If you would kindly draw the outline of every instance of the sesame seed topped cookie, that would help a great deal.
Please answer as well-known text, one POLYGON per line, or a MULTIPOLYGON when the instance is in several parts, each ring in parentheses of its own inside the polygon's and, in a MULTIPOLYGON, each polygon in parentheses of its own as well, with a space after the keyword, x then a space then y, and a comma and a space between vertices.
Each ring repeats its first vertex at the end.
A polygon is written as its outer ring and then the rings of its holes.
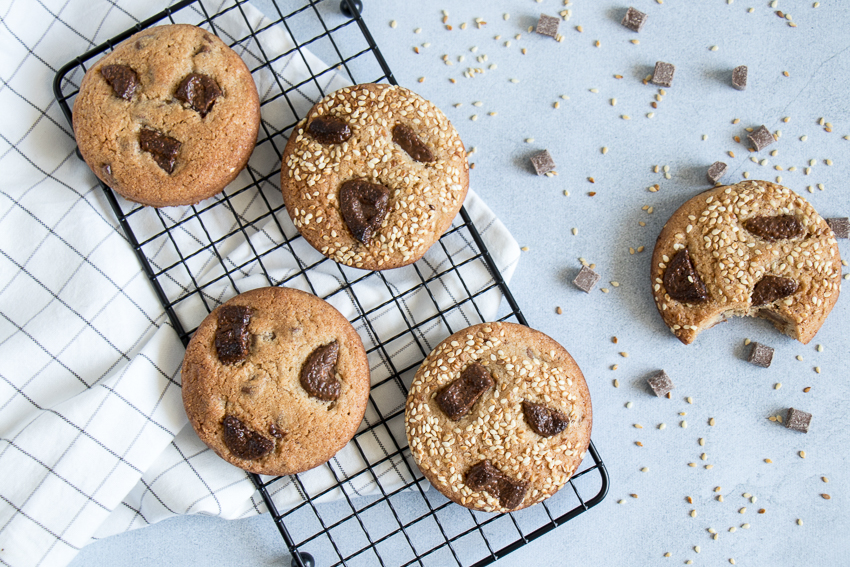
POLYGON ((305 471, 326 462, 351 439, 362 421, 369 395, 370 377, 367 357, 360 337, 348 321, 330 304, 310 294, 289 288, 267 287, 240 294, 214 310, 199 326, 187 348, 182 369, 183 402, 189 419, 201 440, 228 462, 247 471, 270 475, 286 475, 305 471))
POLYGON ((415 262, 443 235, 462 206, 468 187, 468 164, 464 147, 457 132, 442 112, 431 103, 405 88, 383 84, 364 84, 338 90, 318 102, 292 132, 282 158, 281 185, 284 201, 293 222, 307 241, 324 255, 344 265, 371 270, 380 270, 403 266, 415 262))
POLYGON ((765 181, 746 181, 735 185, 718 187, 699 194, 686 202, 672 215, 659 235, 652 258, 651 273, 654 298, 660 314, 671 331, 685 344, 691 344, 700 332, 733 315, 754 316, 768 319, 783 333, 805 344, 813 338, 826 319, 839 296, 841 271, 841 261, 836 239, 828 225, 807 201, 787 188, 765 181))
POLYGON ((260 117, 259 97, 251 74, 239 56, 215 35, 195 26, 179 24, 158 26, 138 32, 101 59, 87 71, 74 104, 73 119, 74 132, 81 154, 96 176, 121 195, 132 201, 157 207, 193 204, 219 193, 245 166, 255 146, 260 117))
POLYGON ((423 474, 440 492, 453 501, 471 509, 492 512, 514 511, 545 500, 565 485, 581 463, 590 442, 592 411, 589 392, 582 372, 567 351, 547 335, 524 326, 511 323, 483 323, 460 331, 445 340, 430 353, 417 372, 409 391, 405 415, 406 430, 411 452, 423 474))

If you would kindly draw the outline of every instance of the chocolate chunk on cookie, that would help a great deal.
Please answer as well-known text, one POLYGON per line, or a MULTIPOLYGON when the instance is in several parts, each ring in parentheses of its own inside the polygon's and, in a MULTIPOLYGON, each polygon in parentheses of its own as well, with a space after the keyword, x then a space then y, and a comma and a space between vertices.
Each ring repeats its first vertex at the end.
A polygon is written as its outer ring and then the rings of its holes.
POLYGON ((435 399, 437 403, 450 420, 456 421, 468 414, 477 400, 495 384, 489 371, 483 366, 476 362, 468 366, 461 374, 459 378, 441 390, 435 399))
POLYGON ((665 270, 663 282, 669 296, 677 301, 689 303, 701 303, 709 298, 704 284, 693 264, 687 249, 682 249, 676 253, 665 270))
POLYGON ((771 242, 784 239, 799 238, 805 235, 805 228, 801 222, 793 215, 785 214, 787 215, 771 215, 759 216, 748 219, 743 223, 744 228, 753 234, 771 242))
POLYGON ((115 96, 130 101, 138 87, 138 77, 135 71, 129 65, 104 65, 101 69, 101 73, 112 88, 115 96))
POLYGON ((300 375, 300 382, 305 391, 311 396, 323 401, 334 401, 339 397, 340 389, 340 384, 334 375, 339 352, 339 343, 335 341, 327 345, 320 346, 312 352, 305 362, 300 375))
POLYGON ((309 124, 307 130, 309 134, 322 144, 329 145, 340 144, 348 140, 352 134, 352 130, 346 121, 341 118, 334 116, 317 116, 309 124))
POLYGON ((693 342, 699 333, 734 315, 754 316, 768 319, 782 332, 804 343, 808 343, 824 323, 840 293, 841 261, 837 244, 826 222, 805 199, 786 188, 766 181, 746 181, 735 185, 716 187, 687 200, 669 219, 657 240, 651 266, 652 290, 659 313, 670 330, 685 344, 693 342))
POLYGON ((186 103, 193 109, 200 113, 202 118, 206 116, 211 109, 215 101, 223 94, 219 86, 213 78, 207 75, 196 73, 190 73, 180 84, 175 94, 176 98, 186 103))
POLYGON ((156 207, 195 204, 220 192, 244 168, 255 145, 260 121, 259 97, 252 75, 238 55, 216 36, 196 26, 176 24, 155 26, 136 33, 90 67, 83 79, 73 107, 74 135, 83 158, 100 180, 128 200, 156 207))
POLYGON ((526 423, 534 432, 543 437, 551 437, 563 431, 569 424, 569 419, 564 413, 540 403, 536 403, 523 400, 522 404, 522 408, 526 423))
POLYGON ((187 415, 200 439, 231 464, 257 474, 286 475, 305 471, 326 462, 352 438, 361 422, 368 399, 370 383, 368 361, 360 338, 347 320, 329 304, 314 296, 297 290, 279 287, 267 287, 253 290, 236 296, 212 312, 198 327, 187 348, 182 369, 183 400, 187 415))
POLYGON ((380 228, 388 212, 389 190, 384 186, 372 183, 362 179, 345 181, 342 185, 339 192, 340 210, 346 225, 354 237, 359 241, 365 244, 370 244, 374 235, 380 228))
POLYGON ((527 483, 515 481, 497 469, 490 461, 485 459, 474 465, 466 472, 466 483, 472 490, 485 491, 499 500, 500 505, 508 511, 518 507, 523 501, 527 488, 527 483))
POLYGON ((752 295, 752 306, 760 306, 775 302, 780 299, 793 295, 798 289, 798 284, 794 279, 769 275, 762 278, 754 287, 752 295))
POLYGON ((139 146, 145 152, 149 153, 158 166, 170 175, 174 170, 177 160, 177 155, 182 144, 181 142, 171 137, 154 130, 144 128, 139 132, 139 146))
POLYGON ((393 129, 393 141, 408 153, 412 159, 418 162, 433 162, 435 158, 433 154, 423 142, 421 141, 412 128, 405 124, 397 124, 393 129))
POLYGON ((266 455, 274 449, 274 442, 269 439, 245 426, 239 419, 231 415, 226 415, 222 423, 223 435, 223 441, 227 448, 238 458, 248 460, 256 460, 266 455))
POLYGON ((250 308, 243 306, 228 305, 221 308, 218 312, 215 345, 218 358, 223 364, 231 364, 242 361, 247 357, 249 344, 248 326, 250 322, 251 312, 250 308))
POLYGON ((458 332, 441 342, 426 358, 418 370, 410 387, 405 410, 405 426, 411 453, 419 468, 434 487, 451 500, 473 510, 504 512, 520 509, 544 500, 564 486, 580 464, 588 447, 592 422, 592 412, 589 394, 583 375, 568 352, 550 337, 521 325, 509 323, 481 323, 458 332), (467 381, 481 383, 480 387, 468 390, 457 396, 445 396, 467 381))

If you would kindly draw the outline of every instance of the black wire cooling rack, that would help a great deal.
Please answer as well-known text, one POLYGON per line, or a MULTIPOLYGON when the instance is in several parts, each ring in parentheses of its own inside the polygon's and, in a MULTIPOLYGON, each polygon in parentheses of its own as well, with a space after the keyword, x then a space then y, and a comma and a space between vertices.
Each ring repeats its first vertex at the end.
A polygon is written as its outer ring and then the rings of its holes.
POLYGON ((250 474, 292 555, 292 564, 347 565, 487 565, 598 504, 608 492, 607 472, 592 442, 586 460, 564 489, 543 503, 512 514, 484 514, 457 506, 427 486, 408 450, 403 421, 406 390, 423 358, 446 336, 469 325, 485 321, 481 305, 507 299, 499 308, 498 320, 527 323, 464 207, 452 227, 420 262, 390 272, 366 272, 341 266, 321 256, 300 237, 285 212, 279 188, 279 166, 283 147, 297 121, 325 94, 347 84, 396 81, 351 0, 338 5, 330 0, 271 0, 275 15, 263 17, 244 0, 184 0, 71 61, 56 73, 54 94, 70 123, 73 100, 88 64, 136 32, 159 23, 191 23, 215 33, 244 58, 260 89, 262 121, 257 145, 246 169, 222 194, 194 206, 154 209, 125 201, 104 185, 105 194, 184 345, 205 315, 248 285, 284 285, 309 291, 333 303, 346 302, 356 310, 351 320, 367 346, 373 381, 365 422, 347 448, 363 465, 344 472, 335 458, 320 470, 331 481, 318 490, 301 475, 272 478, 250 474), (389 331, 382 322, 390 312, 402 325, 389 331), (371 486, 370 496, 360 496, 362 486, 371 486), (373 449, 376 441, 382 450, 376 455, 373 449), (388 474, 396 480, 391 484, 384 481, 388 474))

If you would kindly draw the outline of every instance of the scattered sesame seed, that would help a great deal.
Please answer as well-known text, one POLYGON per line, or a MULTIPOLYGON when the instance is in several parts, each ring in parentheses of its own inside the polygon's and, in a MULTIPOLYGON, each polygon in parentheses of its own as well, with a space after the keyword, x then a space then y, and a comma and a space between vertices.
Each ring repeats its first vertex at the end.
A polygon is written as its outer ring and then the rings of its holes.
POLYGON ((783 386, 782 385, 781 383, 777 383, 774 385, 774 389, 778 390, 779 389, 783 386))
POLYGON ((715 45, 713 46, 711 46, 710 49, 712 51, 718 51, 719 47, 715 45))
POLYGON ((527 143, 533 143, 535 141, 534 138, 528 138, 524 141, 527 143))
POLYGON ((689 397, 686 398, 687 403, 692 404, 693 404, 693 398, 689 396, 689 397))
POLYGON ((563 313, 562 307, 558 306, 556 308, 556 313, 559 315, 563 313))
POLYGON ((693 548, 696 553, 700 553, 700 546, 694 546, 694 548, 693 548))
POLYGON ((646 116, 651 119, 655 116, 655 113, 653 112, 648 112, 646 116))
POLYGON ((727 530, 731 533, 734 533, 737 529, 734 525, 727 530))
POLYGON ((829 481, 828 477, 822 476, 821 479, 824 483, 828 483, 829 481))
POLYGON ((643 447, 643 446, 642 442, 638 441, 636 441, 635 444, 636 445, 639 447, 643 447))
POLYGON ((621 115, 621 118, 624 120, 630 120, 630 116, 628 115, 621 115))
POLYGON ((503 16, 503 18, 505 21, 509 20, 510 16, 510 14, 509 13, 505 13, 503 16))
POLYGON ((520 82, 518 81, 520 80, 513 78, 511 80, 510 78, 510 82, 515 84, 520 82))
POLYGON ((802 526, 803 524, 803 520, 798 518, 796 521, 797 525, 802 526))
POLYGON ((582 26, 580 25, 579 25, 575 27, 576 31, 579 31, 577 32, 582 33, 584 31, 582 26))
POLYGON ((696 517, 697 515, 697 511, 694 509, 690 511, 690 516, 692 517, 696 517))
POLYGON ((821 373, 821 370, 819 366, 815 366, 817 367, 814 367, 814 371, 819 374, 821 373))
MULTIPOLYGON (((625 406, 627 409, 631 409, 633 407, 633 403, 630 401, 628 402, 626 402, 625 406)), ((635 426, 635 427, 639 428, 643 428, 636 425, 635 426)))
POLYGON ((628 358, 628 352, 623 351, 623 352, 618 353, 622 356, 620 357, 628 358))
POLYGON ((805 387, 803 390, 804 393, 808 393, 811 389, 811 387, 805 387))
POLYGON ((743 507, 738 510, 739 514, 745 514, 747 510, 747 508, 745 507, 743 507))
POLYGON ((629 495, 632 496, 630 497, 637 499, 638 497, 639 496, 635 493, 633 493, 629 495))
POLYGON ((698 440, 700 446, 705 446, 705 438, 699 438, 699 442, 698 440))
POLYGON ((648 467, 643 467, 639 470, 642 472, 647 472, 649 471, 648 467))
POLYGON ((724 501, 724 498, 722 494, 716 497, 717 501, 722 502, 724 501))
POLYGON ((806 452, 803 450, 802 450, 798 453, 800 457, 801 458, 805 459, 806 457, 806 452))
POLYGON ((525 251, 529 251, 529 247, 528 246, 524 246, 520 248, 522 249, 520 250, 525 251))
POLYGON ((682 420, 680 423, 680 426, 683 428, 687 428, 687 424, 686 420, 682 420))
POLYGON ((420 77, 418 80, 419 83, 423 83, 425 81, 425 77, 420 77))
POLYGON ((717 423, 716 422, 715 418, 711 417, 708 422, 709 426, 713 426, 717 423))
POLYGON ((797 355, 795 358, 799 361, 803 361, 803 359, 802 355, 797 355))
POLYGON ((557 109, 560 107, 560 103, 557 101, 555 101, 553 105, 554 108, 557 109))
POLYGON ((665 423, 662 423, 658 424, 658 429, 661 430, 665 429, 666 428, 666 424, 665 423))
POLYGON ((397 26, 397 22, 394 20, 393 19, 390 23, 390 27, 392 28, 396 28, 397 26))
POLYGON ((623 499, 619 499, 621 500, 618 500, 618 504, 624 504, 627 502, 623 499))
POLYGON ((618 369, 618 365, 617 364, 613 364, 615 365, 612 365, 611 369, 613 370, 617 370, 618 369))
POLYGON ((613 386, 616 388, 620 387, 619 386, 619 381, 618 379, 614 379, 613 382, 613 386))
POLYGON ((632 44, 637 45, 640 43, 638 39, 634 39, 630 40, 632 44))
POLYGON ((696 463, 690 462, 692 463, 688 463, 688 466, 693 468, 697 466, 696 463))
POLYGON ((765 461, 764 462, 768 464, 772 464, 774 462, 771 459, 767 458, 763 460, 765 461))
POLYGON ((807 141, 808 138, 807 135, 803 135, 800 137, 800 141, 804 142, 807 141))
POLYGON ((414 33, 417 34, 421 33, 422 29, 420 28, 416 28, 415 30, 414 28, 414 33))

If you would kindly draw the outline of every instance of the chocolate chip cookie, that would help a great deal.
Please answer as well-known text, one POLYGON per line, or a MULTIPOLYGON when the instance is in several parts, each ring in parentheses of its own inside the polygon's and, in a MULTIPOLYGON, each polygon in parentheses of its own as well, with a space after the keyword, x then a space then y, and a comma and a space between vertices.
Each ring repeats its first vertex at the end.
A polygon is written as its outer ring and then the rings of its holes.
POLYGON ((315 467, 327 461, 353 437, 363 417, 369 395, 370 377, 367 357, 360 338, 349 322, 329 304, 310 294, 289 288, 267 287, 240 294, 214 310, 199 326, 187 348, 182 369, 183 402, 189 419, 201 440, 227 461, 250 472, 271 475, 295 474, 315 467))
POLYGON ((462 205, 468 188, 468 164, 464 147, 457 132, 442 112, 429 102, 407 89, 383 84, 364 84, 339 90, 318 102, 292 132, 282 158, 281 187, 286 207, 293 222, 307 241, 324 255, 344 265, 371 270, 381 270, 407 265, 419 259, 448 228, 462 205))
POLYGON ((668 327, 685 344, 692 343, 700 332, 734 315, 762 317, 771 321, 781 332, 806 344, 813 338, 826 319, 838 298, 840 289, 841 263, 837 242, 828 225, 805 199, 786 188, 766 181, 746 181, 735 185, 717 187, 694 197, 682 205, 669 219, 658 238, 652 258, 651 271, 653 293, 658 310, 668 327))
POLYGON ((74 103, 73 120, 75 137, 83 157, 97 177, 128 200, 157 207, 193 204, 219 193, 244 168, 255 145, 260 118, 258 93, 251 74, 239 56, 216 36, 195 26, 181 24, 159 26, 141 31, 120 44, 87 71, 74 103))
POLYGON ((425 360, 415 375, 406 404, 405 425, 411 452, 423 474, 446 497, 468 508, 491 512, 514 511, 545 500, 565 485, 581 463, 590 442, 592 411, 589 392, 581 371, 569 353, 555 341, 541 332, 514 323, 484 323, 459 331, 438 345, 425 360))

